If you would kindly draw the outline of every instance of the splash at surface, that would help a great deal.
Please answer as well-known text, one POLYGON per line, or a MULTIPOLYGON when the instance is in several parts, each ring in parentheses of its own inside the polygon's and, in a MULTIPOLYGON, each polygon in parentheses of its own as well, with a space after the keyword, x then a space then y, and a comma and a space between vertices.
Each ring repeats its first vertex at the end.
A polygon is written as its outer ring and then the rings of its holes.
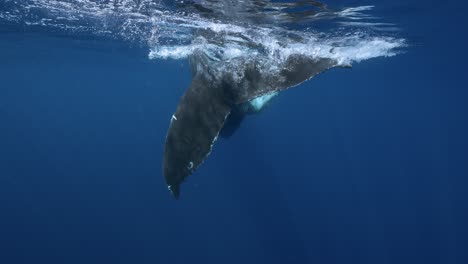
POLYGON ((406 45, 404 40, 397 35, 399 31, 394 24, 381 22, 382 18, 372 16, 372 6, 359 6, 344 8, 338 10, 316 1, 284 1, 280 2, 263 0, 242 1, 198 0, 187 1, 147 0, 109 0, 105 1, 86 0, 7 0, 0 4, 0 23, 25 26, 32 28, 44 28, 72 35, 96 35, 145 45, 149 51, 149 59, 182 59, 194 54, 202 54, 210 60, 210 67, 218 74, 228 71, 237 73, 237 78, 243 79, 241 65, 253 62, 260 71, 274 74, 292 54, 317 59, 332 59, 342 66, 347 66, 370 58, 392 56, 396 54, 406 45))

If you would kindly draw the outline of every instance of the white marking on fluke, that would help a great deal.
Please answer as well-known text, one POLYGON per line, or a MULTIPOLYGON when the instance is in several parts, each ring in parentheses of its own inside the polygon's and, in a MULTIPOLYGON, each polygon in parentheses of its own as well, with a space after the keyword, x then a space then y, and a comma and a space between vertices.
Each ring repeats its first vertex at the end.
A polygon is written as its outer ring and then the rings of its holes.
POLYGON ((176 116, 174 115, 172 115, 171 121, 176 120, 177 120, 176 116))
POLYGON ((274 97, 279 93, 277 92, 273 92, 268 94, 254 98, 253 100, 249 101, 250 105, 252 106, 255 111, 259 111, 274 97))

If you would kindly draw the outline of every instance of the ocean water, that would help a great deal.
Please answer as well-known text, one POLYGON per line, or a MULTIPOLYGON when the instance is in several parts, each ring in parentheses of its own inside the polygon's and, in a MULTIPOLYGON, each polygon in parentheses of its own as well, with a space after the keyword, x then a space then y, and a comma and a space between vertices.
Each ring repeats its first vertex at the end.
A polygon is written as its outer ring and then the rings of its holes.
MULTIPOLYGON (((259 18, 255 13, 256 28, 238 24, 233 12, 185 15, 195 13, 191 6, 175 6, 174 1, 139 1, 136 10, 131 1, 46 0, 0 1, 0 263, 382 263, 468 263, 468 113, 466 83, 467 44, 465 5, 462 1, 324 1, 334 12, 323 11, 325 19, 300 18, 299 22, 273 12, 259 18), (217 69, 235 71, 241 66, 236 59, 244 56, 260 61, 265 72, 272 72, 291 53, 337 59, 343 67, 352 64, 352 68, 331 69, 296 87, 280 93, 261 113, 247 116, 231 138, 218 140, 210 156, 183 184, 180 200, 174 200, 167 190, 162 171, 165 138, 172 114, 192 78, 188 57, 201 50, 215 58, 217 69), (304 38, 298 42, 291 32, 304 38)), ((192 1, 206 6, 210 1, 192 1)))

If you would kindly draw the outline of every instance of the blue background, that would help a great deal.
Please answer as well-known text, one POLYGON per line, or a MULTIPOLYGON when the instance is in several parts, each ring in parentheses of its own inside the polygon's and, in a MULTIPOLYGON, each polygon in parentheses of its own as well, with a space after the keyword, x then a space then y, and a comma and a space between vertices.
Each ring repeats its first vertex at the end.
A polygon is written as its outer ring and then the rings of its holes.
MULTIPOLYGON (((438 1, 378 1, 375 12, 398 24, 410 44, 405 53, 395 57, 374 59, 357 64, 351 69, 331 70, 300 86, 283 93, 259 115, 249 116, 231 139, 218 141, 211 156, 183 186, 180 202, 171 198, 161 175, 161 163, 166 130, 178 100, 191 80, 187 61, 151 61, 147 59, 147 50, 114 41, 64 37, 26 29, 1 27, 0 35, 0 263, 369 263, 468 263, 468 139, 467 72, 466 3, 449 0, 443 7, 438 1)), ((370 1, 346 1, 347 5, 374 4, 370 1)), ((339 6, 338 1, 329 1, 331 6, 339 6)))

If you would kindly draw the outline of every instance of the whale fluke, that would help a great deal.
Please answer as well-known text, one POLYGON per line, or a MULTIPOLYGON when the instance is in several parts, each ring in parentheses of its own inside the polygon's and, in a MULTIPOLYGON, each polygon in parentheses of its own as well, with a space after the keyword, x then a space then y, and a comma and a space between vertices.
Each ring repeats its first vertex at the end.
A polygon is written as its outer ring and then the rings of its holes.
POLYGON ((191 59, 193 78, 191 85, 184 93, 171 120, 166 139, 163 163, 163 173, 169 189, 174 197, 178 199, 180 192, 180 185, 188 176, 192 174, 211 152, 212 148, 230 113, 235 110, 237 116, 239 107, 260 96, 275 92, 281 91, 301 83, 321 72, 337 65, 335 61, 328 59, 313 59, 299 55, 292 55, 285 62, 281 70, 275 74, 265 73, 256 68, 255 64, 244 64, 244 77, 240 82, 236 82, 228 72, 220 76, 211 73, 209 68, 204 67, 207 61, 198 56, 191 59))
POLYGON ((211 151, 213 145, 225 121, 231 110, 232 103, 227 96, 223 87, 213 87, 209 80, 202 75, 196 75, 193 80, 191 85, 180 100, 176 111, 172 117, 166 139, 166 144, 164 152, 163 171, 165 178, 171 192, 176 199, 179 195, 179 184, 198 167, 208 155, 211 151))

